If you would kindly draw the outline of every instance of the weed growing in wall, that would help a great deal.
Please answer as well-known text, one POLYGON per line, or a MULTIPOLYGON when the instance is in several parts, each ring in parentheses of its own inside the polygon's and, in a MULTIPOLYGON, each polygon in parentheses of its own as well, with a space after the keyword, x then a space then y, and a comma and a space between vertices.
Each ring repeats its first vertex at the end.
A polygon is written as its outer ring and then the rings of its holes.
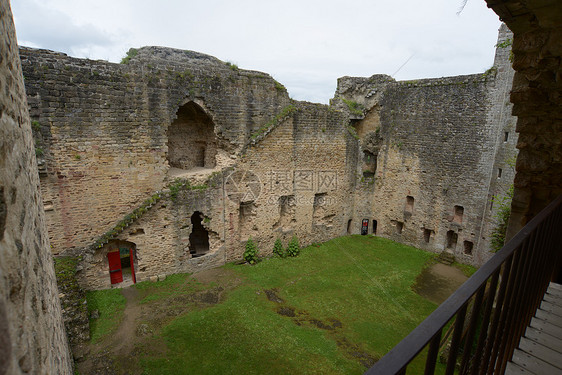
POLYGON ((134 48, 130 48, 126 55, 120 62, 122 64, 128 64, 132 58, 136 56, 138 54, 138 50, 134 48))
POLYGON ((299 255, 300 253, 300 246, 298 238, 295 236, 293 236, 287 247, 287 255, 291 257, 295 257, 299 255))
POLYGON ((238 71, 239 69, 239 67, 235 64, 229 61, 228 60, 225 64, 232 70, 234 71, 238 71))
POLYGON ((347 127, 348 133, 356 139, 359 140, 360 138, 357 133, 355 128, 351 125, 347 125, 347 127))
POLYGON ((342 101, 346 104, 348 108, 351 113, 359 116, 363 116, 364 106, 354 101, 345 99, 346 98, 342 98, 342 101))
POLYGON ((496 45, 497 48, 506 48, 512 46, 513 42, 513 39, 511 38, 509 38, 505 40, 504 41, 497 44, 496 45))
POLYGON ((273 251, 273 253, 277 255, 282 258, 285 258, 286 256, 287 255, 285 250, 280 239, 278 238, 277 238, 274 244, 273 251))
POLYGON ((502 248, 504 244, 506 232, 511 211, 511 203, 514 191, 513 183, 504 196, 495 196, 492 198, 493 204, 498 206, 497 213, 493 216, 496 220, 496 226, 492 231, 490 244, 492 252, 496 252, 502 248))
POLYGON ((277 90, 281 92, 287 91, 286 90, 285 86, 280 83, 277 81, 275 81, 275 86, 276 90, 277 90))
POLYGON ((483 78, 487 79, 491 77, 495 77, 497 73, 497 68, 494 66, 492 66, 492 67, 488 69, 482 74, 483 78))
POLYGON ((206 185, 190 185, 189 181, 176 178, 168 187, 170 190, 170 197, 172 201, 176 201, 178 194, 181 190, 204 190, 208 188, 208 186, 206 185))
POLYGON ((138 207, 130 213, 126 215, 110 230, 105 233, 96 240, 93 246, 95 248, 101 248, 104 244, 108 242, 119 234, 136 220, 142 216, 156 203, 162 198, 162 194, 158 192, 153 195, 147 199, 138 207))
POLYGON ((256 245, 253 241, 251 237, 250 237, 246 243, 245 247, 245 251, 243 255, 243 260, 250 264, 254 264, 257 263, 258 259, 258 250, 256 245))
POLYGON ((277 125, 298 110, 294 105, 288 105, 287 107, 283 108, 283 110, 267 123, 261 127, 254 133, 251 135, 251 139, 255 139, 264 134, 270 129, 277 125))

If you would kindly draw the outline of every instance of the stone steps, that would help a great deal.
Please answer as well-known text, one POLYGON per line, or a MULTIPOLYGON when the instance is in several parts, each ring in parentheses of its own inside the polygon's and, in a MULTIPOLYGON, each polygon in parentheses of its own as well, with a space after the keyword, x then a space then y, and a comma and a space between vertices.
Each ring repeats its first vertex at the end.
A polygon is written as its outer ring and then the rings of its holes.
POLYGON ((439 254, 436 258, 438 262, 447 265, 451 265, 455 262, 455 258, 453 254, 447 251, 443 251, 443 252, 439 254))

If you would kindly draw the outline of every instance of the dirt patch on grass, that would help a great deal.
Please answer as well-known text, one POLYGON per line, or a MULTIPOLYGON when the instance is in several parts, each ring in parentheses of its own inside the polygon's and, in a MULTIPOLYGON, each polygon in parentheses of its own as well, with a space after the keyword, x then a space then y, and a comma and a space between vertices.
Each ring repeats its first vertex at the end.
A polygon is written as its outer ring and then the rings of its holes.
POLYGON ((264 291, 268 299, 269 300, 276 303, 281 304, 285 303, 284 302, 284 300, 278 296, 278 292, 279 293, 277 289, 269 289, 264 291))
POLYGON ((355 344, 351 343, 346 337, 341 337, 336 339, 337 344, 346 354, 350 358, 357 360, 364 366, 368 368, 372 367, 378 360, 378 359, 365 351, 355 344))
POLYGON ((165 342, 158 335, 162 327, 181 315, 195 310, 207 308, 217 304, 224 300, 225 293, 239 285, 243 281, 240 277, 230 270, 220 268, 201 272, 197 274, 187 278, 185 282, 158 288, 156 284, 145 289, 140 290, 133 286, 121 289, 126 301, 125 309, 123 313, 123 319, 114 333, 95 344, 86 344, 81 348, 80 359, 76 361, 76 368, 81 375, 143 375, 143 370, 140 365, 140 358, 147 356, 164 356, 167 350, 165 342), (154 297, 159 294, 160 296, 151 300, 143 300, 148 296, 154 297))
POLYGON ((291 318, 294 323, 299 326, 308 325, 329 332, 329 336, 335 341, 339 348, 343 351, 345 356, 359 363, 369 369, 378 359, 370 354, 359 346, 351 342, 346 338, 341 330, 343 326, 342 322, 336 318, 329 318, 325 320, 321 320, 310 316, 309 312, 303 311, 298 311, 294 308, 287 305, 283 299, 279 295, 279 290, 275 289, 269 289, 264 291, 269 301, 274 302, 277 306, 276 311, 279 315, 291 318))
POLYGON ((416 279, 412 287, 412 290, 421 296, 437 304, 441 304, 443 302, 469 278, 460 270, 455 267, 437 263, 423 269, 416 279))
POLYGON ((296 317, 296 314, 294 308, 290 307, 282 306, 277 309, 277 313, 280 315, 288 317, 296 317))

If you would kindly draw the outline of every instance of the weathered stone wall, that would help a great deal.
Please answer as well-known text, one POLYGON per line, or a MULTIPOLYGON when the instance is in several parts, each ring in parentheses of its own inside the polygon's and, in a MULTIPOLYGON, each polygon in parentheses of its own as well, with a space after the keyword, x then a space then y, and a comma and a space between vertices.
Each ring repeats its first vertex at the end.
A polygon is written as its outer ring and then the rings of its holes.
POLYGON ((562 193, 562 128, 561 124, 562 88, 562 3, 558 1, 487 0, 488 5, 497 13, 513 32, 513 67, 516 71, 510 98, 513 105, 513 114, 518 117, 516 131, 520 134, 517 146, 519 153, 516 165, 515 190, 508 233, 508 237, 515 235, 525 224, 550 202, 562 193))
MULTIPOLYGON (((114 238, 135 244, 136 250, 136 282, 166 277, 165 275, 182 272, 192 272, 224 264, 226 259, 224 241, 222 174, 216 174, 207 184, 195 189, 187 187, 180 189, 173 198, 168 192, 165 197, 149 209, 147 213, 114 238), (190 219, 194 212, 199 212, 204 215, 203 226, 209 231, 209 251, 205 256, 194 258, 189 255, 189 236, 192 230, 192 225, 190 219)), ((90 249, 84 253, 78 277, 83 287, 87 289, 103 289, 111 287, 107 253, 113 250, 111 242, 99 248, 90 249)))
MULTIPOLYGON (((263 255, 270 254, 276 237, 286 243, 296 235, 304 245, 349 233, 360 233, 362 219, 377 220, 376 234, 435 251, 448 249, 464 260, 480 265, 487 257, 487 241, 490 229, 490 197, 508 185, 510 174, 505 164, 516 137, 503 141, 513 122, 505 99, 511 76, 506 60, 510 49, 500 51, 494 69, 478 75, 396 83, 390 76, 378 75, 368 78, 341 78, 331 107, 291 101, 283 87, 264 73, 245 71, 200 53, 145 46, 125 65, 71 58, 59 53, 23 48, 21 52, 38 150, 42 157, 42 188, 54 250, 84 254, 79 275, 84 287, 93 289, 110 287, 108 253, 117 250, 116 240, 134 244, 137 282, 177 272, 190 272, 241 258, 248 238, 253 237, 263 255), (123 219, 155 192, 177 185, 173 180, 188 181, 191 187, 160 194, 165 198, 130 220, 123 219), (208 231, 209 250, 202 256, 191 249, 197 240, 193 230, 208 231), (493 177, 501 167, 504 171, 502 179, 493 177), (202 224, 193 223, 192 217, 197 217, 202 224)), ((370 220, 369 233, 376 231, 370 220)))
MULTIPOLYGON (((181 187, 173 198, 169 191, 140 218, 114 238, 135 243, 137 255, 135 266, 137 281, 161 278, 168 274, 180 272, 193 272, 241 259, 246 242, 251 236, 260 250, 260 256, 271 255, 274 241, 279 237, 286 245, 293 236, 297 236, 302 245, 323 241, 344 234, 347 217, 351 217, 353 209, 346 204, 352 192, 350 184, 357 144, 344 125, 346 116, 326 106, 295 102, 271 127, 267 135, 256 137, 245 148, 243 154, 234 166, 213 174, 200 185, 181 187), (190 236, 193 228, 190 218, 196 211, 204 216, 202 223, 209 235, 209 251, 203 256, 195 258, 189 254, 190 236)), ((101 289, 110 287, 107 253, 114 250, 111 242, 99 248, 91 248, 84 252, 79 279, 86 289, 101 289)))
MULTIPOLYGON (((498 50, 494 66, 484 74, 414 81, 396 82, 389 76, 375 76, 368 78, 344 77, 339 80, 334 105, 349 112, 353 125, 361 139, 360 161, 357 165, 357 189, 354 198, 355 213, 351 233, 359 233, 362 219, 376 220, 376 234, 433 251, 448 250, 467 263, 481 264, 489 258, 489 235, 494 226, 493 216, 495 211, 490 204, 492 196, 505 193, 513 179, 513 170, 509 164, 516 154, 515 145, 517 138, 513 131, 515 120, 511 115, 511 107, 507 99, 513 73, 509 65, 509 46, 502 43, 512 35, 504 26, 500 32, 498 50)), ((371 220, 369 233, 375 231, 371 220)))
POLYGON ((290 101, 284 88, 264 73, 239 70, 212 57, 188 51, 145 47, 126 65, 75 59, 53 52, 22 48, 22 55, 31 110, 36 126, 36 137, 43 154, 42 185, 55 252, 65 251, 84 255, 78 275, 83 286, 89 289, 108 288, 110 283, 107 253, 115 250, 116 240, 132 242, 136 249, 135 265, 137 281, 179 272, 191 272, 241 258, 246 240, 253 236, 264 255, 270 254, 275 240, 279 236, 286 244, 293 235, 298 236, 302 244, 323 241, 345 233, 345 224, 353 212, 347 203, 352 194, 350 172, 355 169, 357 142, 346 128, 347 116, 328 107, 290 101), (170 193, 124 229, 112 230, 123 218, 155 192, 173 184, 176 177, 205 189, 183 189, 172 199, 170 193), (209 252, 196 258, 190 254, 191 216, 199 212, 209 236, 209 252), (251 197, 238 197, 233 189, 244 189, 233 181, 247 170, 260 181, 259 192, 251 197), (90 246, 106 231, 112 240, 99 247, 90 246))
POLYGON ((72 374, 72 366, 61 315, 61 310, 45 224, 31 130, 13 22, 8 1, 0 0, 0 240, 0 374, 72 374))
MULTIPOLYGON (((263 255, 271 254, 275 240, 280 237, 285 247, 293 235, 297 236, 302 246, 323 241, 345 234, 345 224, 353 212, 347 203, 353 192, 351 175, 354 169, 357 143, 345 127, 347 116, 324 105, 298 102, 269 134, 249 147, 237 165, 237 170, 253 172, 260 187, 258 194, 242 194, 226 201, 229 248, 237 249, 228 253, 228 259, 233 260, 242 256, 245 242, 252 236, 263 255)), ((226 192, 231 194, 231 189, 226 185, 226 192)))
POLYGON ((46 205, 50 239, 55 253, 74 248, 79 249, 87 246, 146 197, 165 185, 169 165, 167 159, 167 129, 177 116, 178 109, 189 101, 200 105, 214 124, 217 148, 215 165, 218 169, 233 163, 236 153, 244 144, 249 134, 268 121, 290 101, 287 94, 268 74, 234 69, 215 58, 193 52, 153 47, 140 49, 128 65, 71 58, 61 53, 25 48, 20 49, 32 120, 35 125, 39 152, 43 154, 42 192, 46 205))

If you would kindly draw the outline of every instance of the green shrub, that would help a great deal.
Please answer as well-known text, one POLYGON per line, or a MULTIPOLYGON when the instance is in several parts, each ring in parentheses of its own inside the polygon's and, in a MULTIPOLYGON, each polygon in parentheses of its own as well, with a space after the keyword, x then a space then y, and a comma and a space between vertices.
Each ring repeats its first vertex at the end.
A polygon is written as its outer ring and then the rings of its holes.
POLYGON ((134 48, 130 48, 125 57, 123 57, 120 63, 123 64, 128 64, 131 59, 137 55, 138 51, 138 50, 134 48))
POLYGON ((277 255, 282 258, 285 258, 286 256, 286 252, 284 248, 280 239, 279 238, 275 241, 273 249, 273 253, 277 255))
POLYGON ((258 259, 258 251, 257 247, 253 241, 251 237, 250 237, 246 243, 245 247, 245 251, 243 255, 243 259, 250 264, 254 264, 257 263, 258 259))
POLYGON ((496 252, 502 248, 504 244, 506 232, 511 211, 511 203, 513 196, 514 190, 514 186, 512 185, 503 197, 495 196, 492 199, 494 204, 499 205, 496 215, 494 216, 496 220, 496 226, 492 231, 490 244, 492 252, 496 252))
POLYGON ((287 249, 287 255, 293 257, 295 257, 299 255, 300 251, 300 245, 297 237, 295 236, 293 236, 293 237, 289 243, 287 249))

